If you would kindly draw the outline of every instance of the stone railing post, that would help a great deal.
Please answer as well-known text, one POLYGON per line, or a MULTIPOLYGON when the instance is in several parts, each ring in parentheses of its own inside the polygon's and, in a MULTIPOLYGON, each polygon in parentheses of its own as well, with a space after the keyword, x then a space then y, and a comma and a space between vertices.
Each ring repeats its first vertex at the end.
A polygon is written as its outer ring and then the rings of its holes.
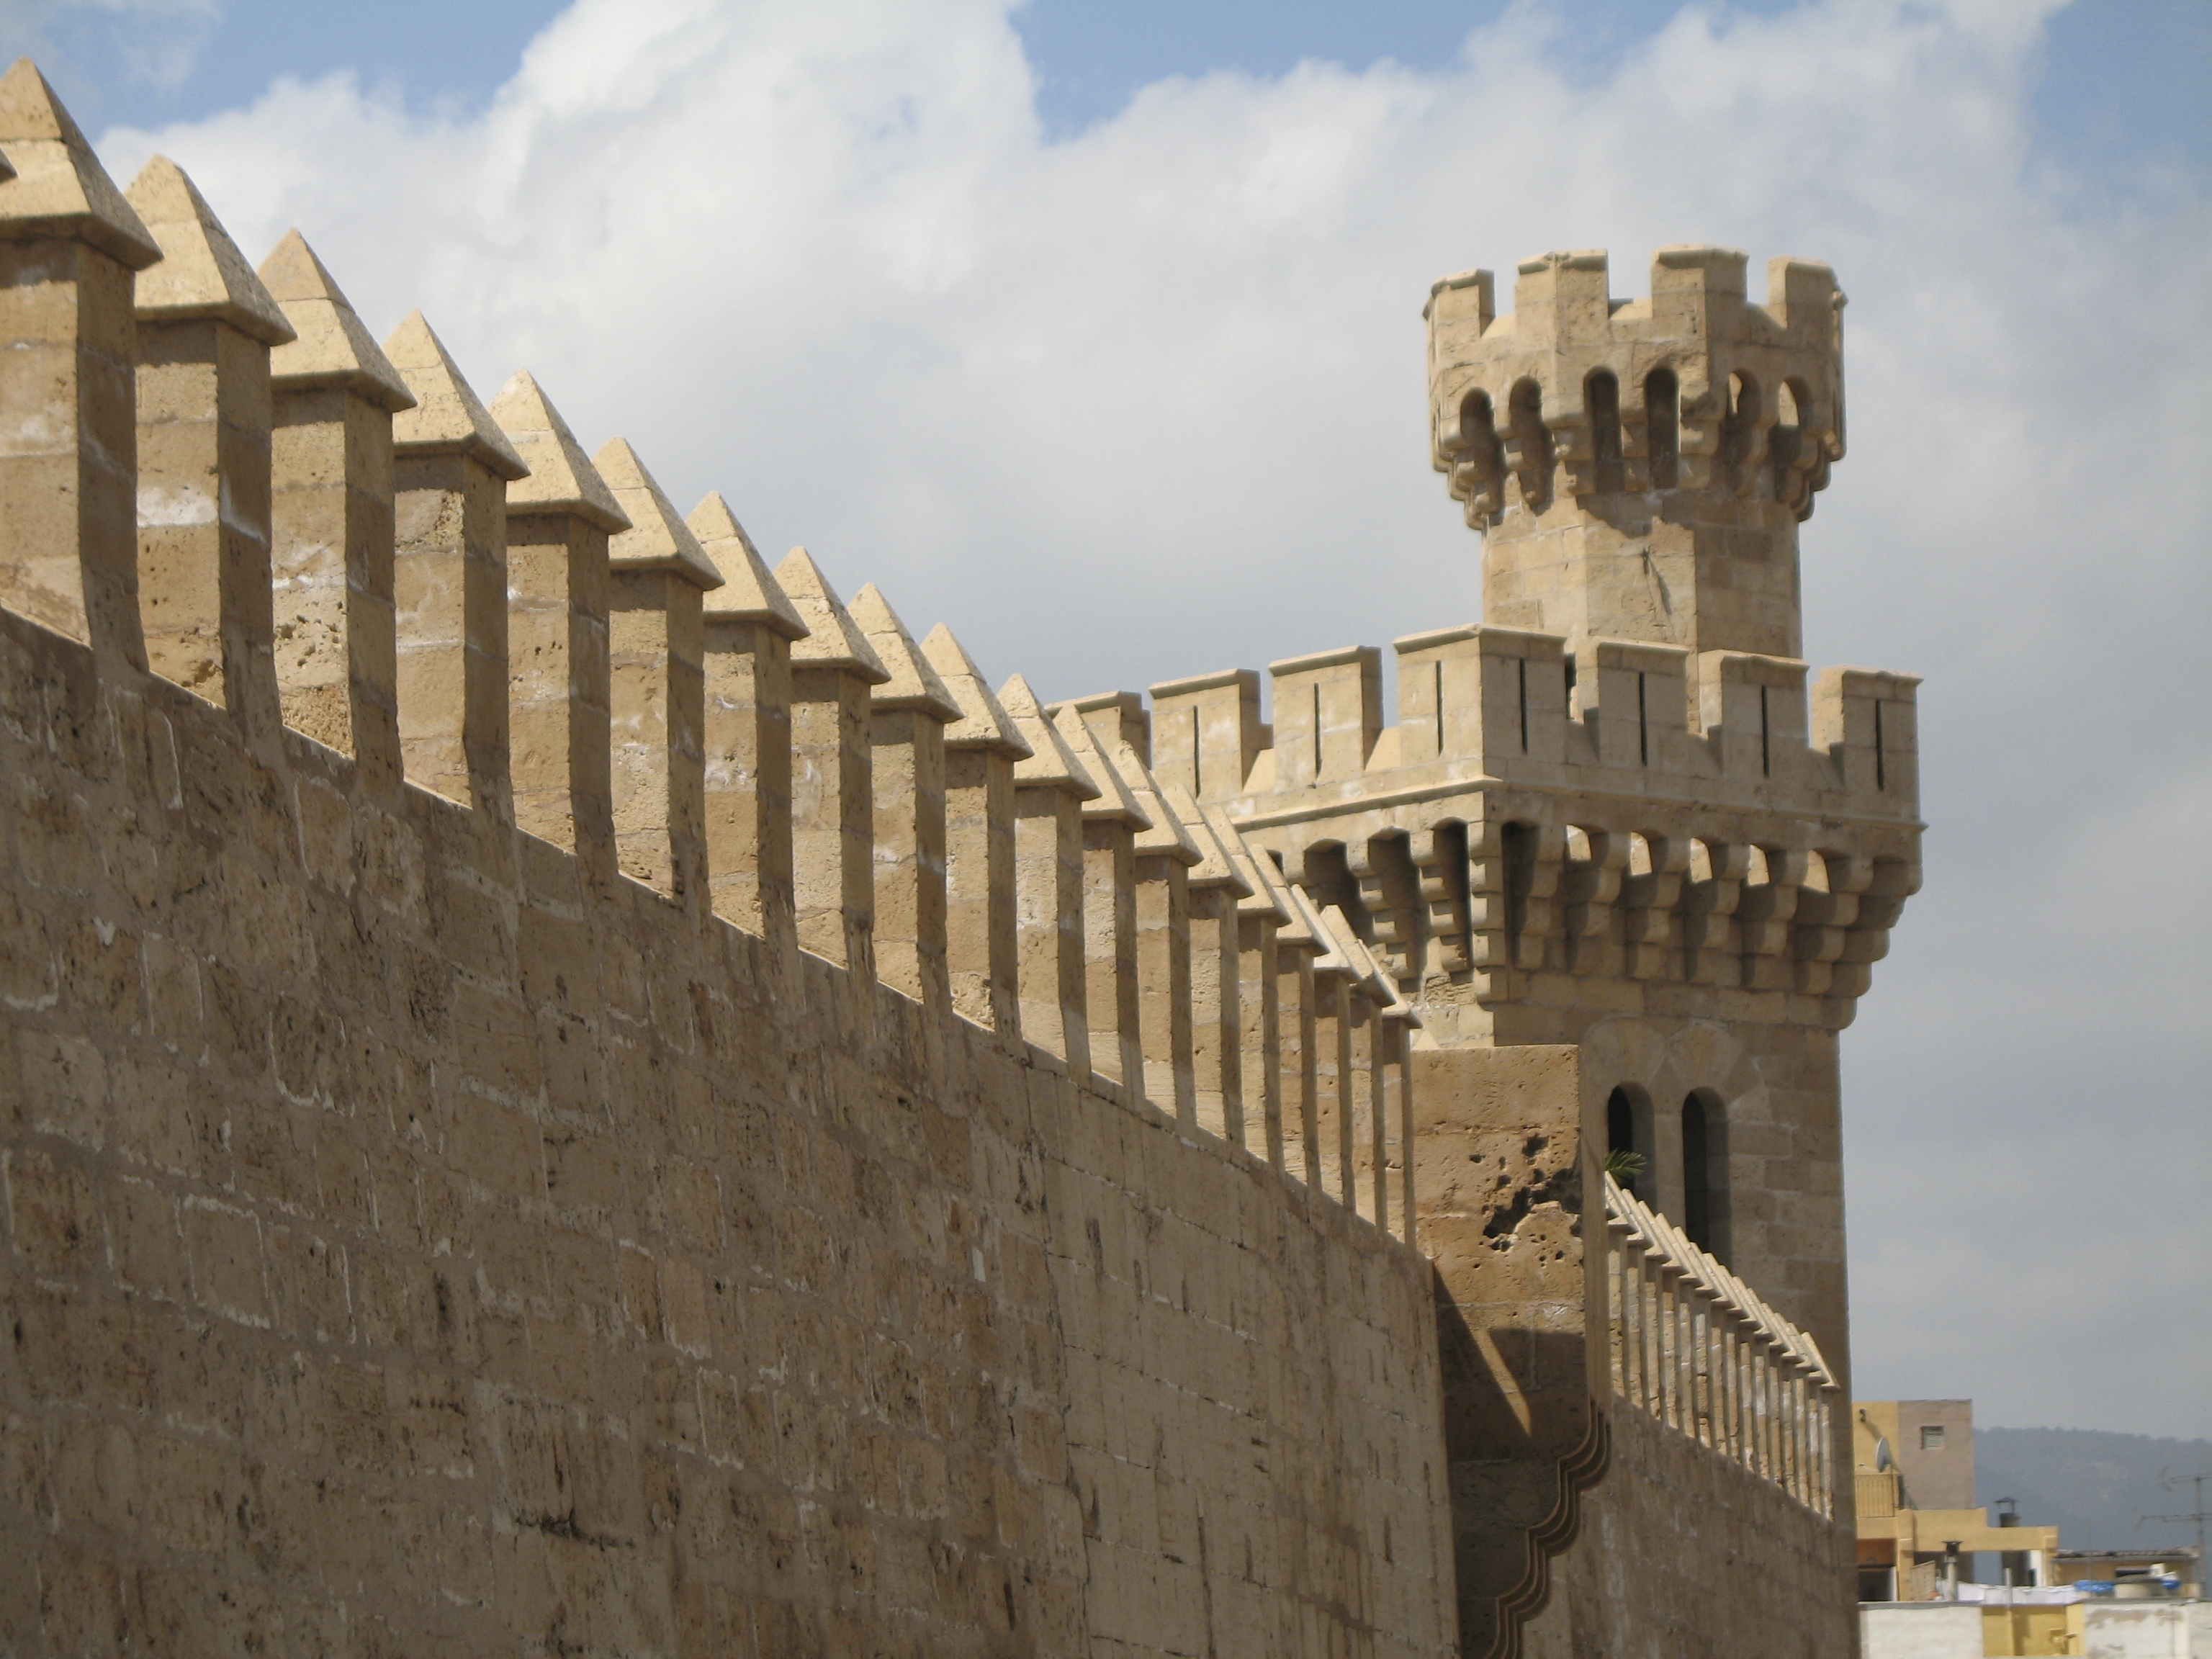
POLYGON ((1144 1093, 1189 1133, 1198 1126, 1194 1059, 1194 1019, 1190 870, 1202 860, 1200 850, 1150 771, 1128 744, 1101 745, 1119 769, 1146 820, 1132 848, 1133 902, 1135 927, 1139 1040, 1144 1058, 1144 1093))
POLYGON ((1416 1016, 1411 1006, 1391 987, 1393 1000, 1379 1012, 1376 1092, 1378 1189, 1377 1212, 1386 1228, 1389 1200, 1384 1130, 1387 1124, 1397 1154, 1397 1234, 1408 1247, 1416 1244, 1418 1204, 1416 1165, 1415 1111, 1410 1051, 1416 1016))
POLYGON ((1340 908, 1331 904, 1319 913, 1316 933, 1327 947, 1314 966, 1317 993, 1318 1129, 1322 1152, 1324 1188, 1349 1211, 1358 1210, 1356 1133, 1366 999, 1362 989, 1367 973, 1352 952, 1353 933, 1340 908))
POLYGON ((164 258, 137 276, 139 595, 149 667, 226 708, 248 730, 271 739, 281 723, 273 665, 270 570, 271 423, 270 350, 296 337, 281 310, 186 175, 167 157, 155 156, 134 181, 128 198, 162 247, 164 258))
POLYGON ((1297 884, 1285 879, 1279 890, 1290 912, 1290 921, 1278 931, 1277 949, 1281 1066, 1284 1080, 1283 1120, 1285 1168, 1304 1184, 1310 1200, 1322 1194, 1320 1091, 1322 1074, 1321 981, 1316 978, 1316 964, 1327 952, 1317 915, 1297 884))

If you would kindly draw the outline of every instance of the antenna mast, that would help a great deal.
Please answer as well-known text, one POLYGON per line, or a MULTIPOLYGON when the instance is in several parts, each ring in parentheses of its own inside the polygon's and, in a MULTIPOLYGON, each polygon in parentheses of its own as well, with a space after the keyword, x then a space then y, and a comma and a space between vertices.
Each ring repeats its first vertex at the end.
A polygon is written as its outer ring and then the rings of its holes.
POLYGON ((2193 1487, 2193 1511, 2186 1514, 2146 1516, 2141 1518, 2145 1521, 2192 1522, 2196 1529, 2196 1578, 2200 1595, 2205 1581, 2206 1510, 2203 1491, 2205 1481, 2212 1479, 2212 1470, 2185 1476, 2161 1471, 2160 1484, 2162 1488, 2171 1490, 2186 1480, 2193 1487))

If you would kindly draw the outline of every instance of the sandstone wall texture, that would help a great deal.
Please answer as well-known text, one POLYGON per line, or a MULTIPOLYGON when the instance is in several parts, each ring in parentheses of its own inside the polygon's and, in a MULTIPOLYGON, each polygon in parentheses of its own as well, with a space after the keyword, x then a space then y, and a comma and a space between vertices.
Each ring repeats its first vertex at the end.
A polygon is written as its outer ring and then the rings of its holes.
POLYGON ((1602 1480, 1580 1495, 1580 1528, 1572 1543, 1551 1561, 1551 1597, 1521 1632, 1524 1659, 1824 1659, 1855 1650, 1856 1608, 1834 1593, 1837 1528, 1771 1484, 1637 1411, 1617 1410, 1609 1414, 1610 1456, 1602 1480))
POLYGON ((1158 1112, 1078 1088, 1056 1064, 957 1021, 927 1044, 915 1003, 679 909, 635 883, 586 884, 574 859, 418 790, 376 798, 350 763, 295 736, 257 756, 219 710, 157 679, 104 683, 82 646, 0 617, 0 773, 8 779, 1 928, 7 1242, 0 1376, 0 1645, 15 1653, 1443 1653, 1453 1640, 1437 1584, 1446 1533, 1430 1274, 1414 1254, 1246 1158, 1180 1136, 1158 1112))

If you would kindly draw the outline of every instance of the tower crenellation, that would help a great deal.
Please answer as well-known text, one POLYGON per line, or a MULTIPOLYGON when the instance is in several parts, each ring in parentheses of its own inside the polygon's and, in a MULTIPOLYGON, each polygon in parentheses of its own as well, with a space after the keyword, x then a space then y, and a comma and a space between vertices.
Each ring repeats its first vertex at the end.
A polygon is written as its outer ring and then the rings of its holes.
POLYGON ((1475 270, 1439 281, 1428 305, 1433 460, 1485 540, 1486 615, 1492 623, 1577 637, 1601 636, 1794 657, 1799 650, 1796 530, 1844 450, 1840 318, 1843 300, 1829 266, 1784 257, 1770 261, 1765 305, 1748 300, 1742 252, 1681 245, 1655 255, 1649 299, 1612 299, 1604 252, 1552 252, 1520 264, 1512 313, 1496 315, 1492 274, 1475 270))

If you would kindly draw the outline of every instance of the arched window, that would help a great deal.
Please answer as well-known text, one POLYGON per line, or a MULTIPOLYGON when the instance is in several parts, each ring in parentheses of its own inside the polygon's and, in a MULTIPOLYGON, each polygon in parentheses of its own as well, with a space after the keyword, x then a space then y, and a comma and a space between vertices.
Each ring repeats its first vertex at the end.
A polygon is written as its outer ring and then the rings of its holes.
POLYGON ((1685 1098, 1681 1113, 1681 1141, 1684 1197, 1683 1231, 1691 1242, 1723 1260, 1727 1256, 1728 1195, 1725 1109, 1710 1091, 1699 1089, 1685 1098))
POLYGON ((1613 1089, 1607 1102, 1607 1168, 1624 1188, 1642 1197, 1652 1191, 1648 1172, 1650 1146, 1649 1107, 1639 1092, 1624 1086, 1613 1089))
POLYGON ((1679 431, 1679 382, 1673 370, 1662 368, 1652 370, 1644 383, 1647 428, 1647 451, 1650 470, 1650 488, 1656 491, 1676 489, 1680 447, 1679 431))
POLYGON ((1624 487, 1619 381, 1610 371, 1601 370, 1591 373, 1585 382, 1585 408, 1589 420, 1595 489, 1601 494, 1618 494, 1624 487))

